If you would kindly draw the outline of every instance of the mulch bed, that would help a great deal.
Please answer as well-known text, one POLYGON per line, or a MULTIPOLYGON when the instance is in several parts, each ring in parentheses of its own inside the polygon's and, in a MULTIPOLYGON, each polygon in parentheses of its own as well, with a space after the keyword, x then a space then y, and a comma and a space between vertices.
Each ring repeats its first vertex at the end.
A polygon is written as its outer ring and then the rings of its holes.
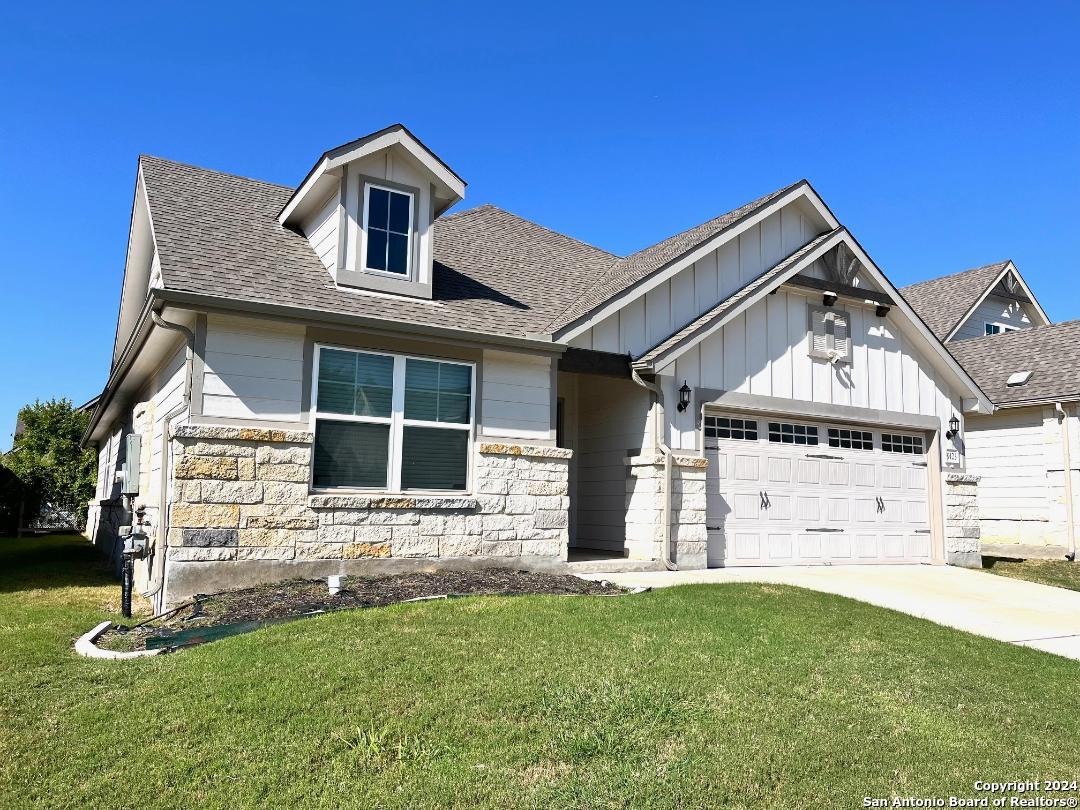
POLYGON ((98 645, 104 649, 129 650, 146 649, 148 639, 187 630, 245 623, 271 622, 295 618, 314 613, 383 606, 426 597, 485 595, 619 595, 627 590, 605 582, 595 582, 568 575, 559 575, 508 569, 491 568, 466 571, 422 572, 372 577, 346 576, 340 594, 330 596, 326 579, 312 580, 296 579, 204 596, 197 596, 193 603, 140 627, 111 629, 98 640, 98 645))

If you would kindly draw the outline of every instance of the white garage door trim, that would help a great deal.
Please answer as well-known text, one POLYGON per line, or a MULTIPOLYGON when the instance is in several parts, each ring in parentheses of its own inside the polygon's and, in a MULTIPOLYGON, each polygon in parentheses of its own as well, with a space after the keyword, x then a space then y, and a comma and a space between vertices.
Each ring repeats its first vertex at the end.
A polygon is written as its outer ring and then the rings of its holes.
POLYGON ((932 562, 933 552, 930 513, 933 502, 928 465, 931 435, 911 428, 782 416, 777 414, 709 409, 705 410, 702 431, 703 446, 710 461, 707 483, 707 514, 709 566, 741 566, 832 564, 874 564, 932 562))

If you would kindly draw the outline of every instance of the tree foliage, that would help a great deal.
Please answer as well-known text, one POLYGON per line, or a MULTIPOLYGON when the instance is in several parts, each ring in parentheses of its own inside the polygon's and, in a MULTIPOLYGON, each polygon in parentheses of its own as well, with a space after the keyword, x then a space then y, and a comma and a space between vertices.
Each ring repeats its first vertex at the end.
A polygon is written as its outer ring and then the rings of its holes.
POLYGON ((25 500, 25 508, 28 515, 45 503, 76 515, 81 524, 85 521, 86 506, 95 489, 96 463, 94 450, 80 448, 80 439, 89 422, 90 413, 77 411, 70 400, 62 398, 25 406, 19 411, 18 418, 24 430, 16 437, 12 450, 0 456, 0 464, 18 480, 18 486, 3 488, 9 511, 12 507, 9 491, 17 491, 25 500))

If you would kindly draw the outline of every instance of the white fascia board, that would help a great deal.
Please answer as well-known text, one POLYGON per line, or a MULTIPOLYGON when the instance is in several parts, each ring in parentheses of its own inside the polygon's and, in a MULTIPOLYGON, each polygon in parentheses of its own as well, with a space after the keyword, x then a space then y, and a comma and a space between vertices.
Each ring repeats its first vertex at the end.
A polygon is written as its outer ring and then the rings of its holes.
POLYGON ((786 270, 739 303, 723 316, 698 333, 677 344, 648 364, 654 369, 669 365, 685 353, 713 334, 734 318, 745 311, 799 272, 807 267, 845 239, 847 233, 844 228, 839 231, 795 262, 786 270))
POLYGON ((874 280, 894 299, 893 308, 901 311, 932 355, 939 359, 940 367, 949 373, 953 380, 964 390, 957 393, 967 393, 975 402, 974 410, 980 413, 992 414, 995 406, 982 391, 973 379, 952 356, 941 341, 934 335, 883 273, 870 258, 854 238, 848 238, 848 244, 870 276, 874 280))
POLYGON ((751 215, 719 233, 659 271, 654 273, 622 292, 575 324, 554 334, 554 339, 566 343, 671 278, 723 244, 756 225, 781 208, 804 198, 826 222, 829 230, 839 227, 839 223, 821 199, 808 184, 804 182, 751 215))
POLYGON ((320 161, 280 213, 277 220, 284 226, 300 204, 321 181, 327 170, 328 159, 324 157, 320 161))
POLYGON ((446 191, 460 199, 465 195, 465 184, 449 171, 425 148, 406 132, 402 130, 395 130, 328 159, 327 170, 332 170, 351 162, 395 145, 399 145, 407 151, 444 186, 446 191))
POLYGON ((1003 269, 992 281, 958 322, 942 342, 948 342, 972 316, 976 310, 989 296, 994 288, 1002 281, 1008 273, 1012 272, 1017 279, 1025 293, 1031 301, 1036 313, 1042 320, 1041 326, 1050 325, 1051 322, 1035 296, 1011 260, 1009 260, 1003 269))

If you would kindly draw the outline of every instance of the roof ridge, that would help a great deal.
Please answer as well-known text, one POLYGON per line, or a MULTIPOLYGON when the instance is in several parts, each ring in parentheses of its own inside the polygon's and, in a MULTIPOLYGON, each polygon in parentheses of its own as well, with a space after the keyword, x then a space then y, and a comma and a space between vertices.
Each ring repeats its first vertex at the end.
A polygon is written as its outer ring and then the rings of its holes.
POLYGON ((197 170, 224 177, 230 177, 281 189, 292 190, 291 186, 272 182, 234 173, 210 168, 194 164, 182 162, 147 153, 140 153, 138 157, 140 165, 144 159, 148 159, 184 168, 197 170))
POLYGON ((938 276, 913 283, 898 289, 902 292, 923 285, 943 281, 979 271, 983 271, 993 268, 1001 268, 1010 263, 1012 259, 1005 259, 998 262, 992 262, 981 266, 970 268, 941 276, 938 276))

